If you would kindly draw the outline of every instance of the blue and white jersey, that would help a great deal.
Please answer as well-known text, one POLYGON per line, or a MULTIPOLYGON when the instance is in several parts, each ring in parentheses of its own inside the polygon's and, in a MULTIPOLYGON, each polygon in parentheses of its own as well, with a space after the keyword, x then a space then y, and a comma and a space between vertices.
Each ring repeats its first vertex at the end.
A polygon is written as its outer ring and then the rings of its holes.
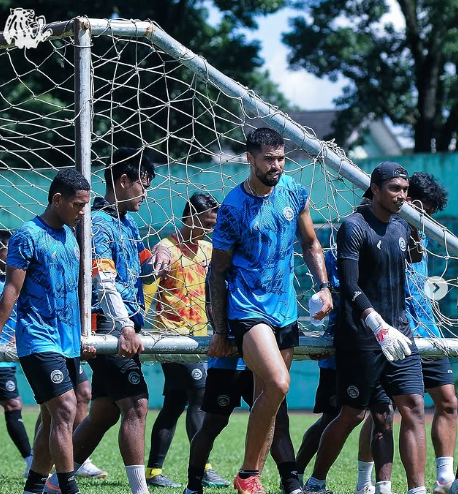
MULTIPOLYGON (((335 328, 339 310, 339 296, 338 292, 340 287, 337 268, 337 258, 336 245, 334 247, 328 250, 325 255, 325 262, 328 279, 331 286, 331 290, 333 302, 333 309, 329 314, 328 325, 325 332, 325 336, 332 338, 334 337, 335 328)), ((331 369, 336 369, 335 357, 330 357, 330 358, 318 360, 318 364, 320 368, 331 369)))
POLYGON ((407 263, 405 293, 406 291, 406 314, 415 337, 442 337, 435 321, 434 315, 430 300, 427 296, 424 289, 425 284, 428 278, 428 260, 426 250, 428 243, 427 237, 421 232, 419 232, 420 237, 420 241, 424 251, 423 257, 421 261, 416 263, 407 263))
POLYGON ((262 317, 275 326, 282 327, 297 321, 297 304, 293 281, 294 268, 293 247, 296 235, 298 218, 306 206, 308 195, 304 187, 290 177, 283 175, 268 198, 256 197, 246 192, 242 184, 234 188, 224 200, 218 212, 217 222, 213 234, 213 248, 232 252, 232 265, 227 274, 228 292, 228 311, 227 315, 229 320, 243 320, 262 317))
MULTIPOLYGON (((11 340, 14 335, 16 323, 16 311, 17 307, 15 305, 9 319, 6 323, 2 332, 0 335, 0 344, 7 344, 11 340)), ((12 362, 0 362, 0 368, 16 367, 18 363, 12 362)), ((0 294, 2 293, 4 288, 5 282, 5 276, 0 276, 0 294)))
POLYGON ((238 357, 230 358, 223 357, 215 358, 209 357, 207 361, 208 363, 208 369, 213 368, 234 370, 238 370, 242 371, 247 369, 246 365, 242 358, 236 358, 238 357))
POLYGON ((37 353, 56 352, 68 358, 80 356, 81 333, 80 312, 78 293, 80 251, 73 231, 67 225, 60 229, 52 229, 37 216, 14 232, 9 242, 7 265, 27 271, 24 282, 17 304, 16 344, 19 357, 37 353))

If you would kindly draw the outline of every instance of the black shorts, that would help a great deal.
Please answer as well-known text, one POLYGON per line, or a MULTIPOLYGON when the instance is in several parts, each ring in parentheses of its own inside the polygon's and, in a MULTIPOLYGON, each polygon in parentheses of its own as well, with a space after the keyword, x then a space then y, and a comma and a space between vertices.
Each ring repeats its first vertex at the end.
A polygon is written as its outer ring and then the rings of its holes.
POLYGON ((204 388, 205 386, 207 375, 207 363, 164 363, 162 367, 165 379, 164 384, 163 395, 169 394, 177 392, 186 393, 193 390, 204 388))
POLYGON ((439 359, 431 360, 421 360, 424 386, 426 390, 450 384, 454 384, 453 376, 453 372, 448 358, 444 357, 439 359))
POLYGON ((83 367, 84 366, 80 364, 77 383, 78 385, 89 380, 87 375, 83 367))
POLYGON ((16 377, 16 367, 0 367, 0 401, 6 401, 18 398, 19 396, 16 377))
POLYGON ((253 376, 251 371, 247 369, 245 370, 210 368, 208 371, 203 402, 201 409, 208 413, 219 415, 230 416, 234 409, 241 406, 241 397, 251 408, 253 401, 253 376))
POLYGON ((92 400, 103 397, 115 402, 125 398, 143 395, 148 396, 148 389, 142 372, 140 360, 138 354, 131 358, 123 358, 113 355, 99 355, 94 358, 89 360, 88 362, 93 371, 92 378, 92 400))
POLYGON ((230 334, 234 337, 239 353, 242 357, 243 336, 257 324, 264 324, 270 327, 274 334, 279 348, 280 350, 292 348, 299 345, 299 331, 297 321, 289 325, 282 327, 274 326, 266 320, 262 319, 248 319, 244 320, 229 320, 228 322, 230 334))
POLYGON ((388 396, 392 397, 400 395, 418 394, 423 395, 424 388, 421 370, 421 361, 417 348, 413 346, 412 355, 403 360, 390 362, 386 358, 380 349, 340 348, 336 347, 337 383, 338 396, 341 403, 359 409, 367 409, 371 404, 371 399, 376 390, 377 384, 380 383, 388 396))
POLYGON ((78 380, 80 361, 80 357, 71 358, 67 358, 55 352, 47 352, 45 353, 38 353, 19 358, 24 373, 33 391, 36 402, 40 405, 71 390, 76 390, 78 380))
MULTIPOLYGON (((337 374, 336 370, 328 368, 320 368, 320 379, 316 394, 315 405, 313 411, 315 413, 325 413, 336 416, 340 411, 341 406, 338 398, 337 387, 337 374)), ((373 393, 369 401, 369 407, 374 405, 383 404, 391 404, 391 400, 381 385, 377 384, 373 393)))

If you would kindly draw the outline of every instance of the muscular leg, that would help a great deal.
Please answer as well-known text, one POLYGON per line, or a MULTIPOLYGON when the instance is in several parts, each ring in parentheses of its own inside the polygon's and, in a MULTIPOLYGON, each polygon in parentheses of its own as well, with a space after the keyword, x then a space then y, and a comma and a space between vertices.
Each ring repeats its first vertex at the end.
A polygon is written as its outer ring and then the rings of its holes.
POLYGON ((457 398, 455 394, 455 389, 453 384, 446 385, 427 389, 428 392, 433 400, 435 407, 435 411, 432 424, 431 433, 432 442, 434 447, 436 457, 453 457, 456 439, 457 419, 457 398))
POLYGON ((394 449, 393 432, 392 428, 394 411, 392 406, 388 403, 375 405, 370 408, 373 420, 373 428, 372 441, 370 441, 372 453, 374 459, 376 474, 376 482, 385 481, 390 481, 391 477, 394 449))
POLYGON ((409 395, 400 395, 392 397, 402 417, 399 439, 399 446, 400 454, 407 476, 408 489, 425 485, 426 442, 425 433, 424 404, 423 395, 413 394, 409 395))
POLYGON ((297 453, 296 460, 298 471, 299 474, 303 474, 308 465, 317 452, 322 435, 326 427, 336 418, 336 414, 327 413, 323 413, 319 420, 318 420, 311 426, 307 430, 304 434, 300 447, 297 453))
MULTIPOLYGON (((244 360, 253 373, 255 385, 255 389, 261 390, 254 401, 248 423, 246 440, 245 453, 242 469, 249 470, 260 470, 262 463, 262 457, 266 450, 266 443, 273 428, 275 417, 279 407, 288 392, 290 379, 288 369, 282 354, 279 350, 274 335, 269 327, 264 324, 258 324, 245 334, 243 341, 243 348, 244 360)), ((286 355, 292 354, 293 350, 289 349, 284 351, 286 355)))
POLYGON ((75 419, 74 424, 74 429, 76 429, 81 422, 86 418, 88 410, 88 406, 91 399, 91 387, 90 383, 87 379, 86 381, 80 382, 77 387, 76 392, 77 406, 75 419))
POLYGON ((356 409, 344 404, 339 414, 328 426, 323 433, 318 451, 312 476, 316 479, 321 480, 325 480, 330 469, 340 453, 348 437, 354 428, 361 423, 365 416, 365 410, 356 409))
POLYGON ((104 397, 93 400, 89 413, 76 429, 73 436, 75 462, 82 464, 91 455, 105 434, 112 426, 116 424, 120 416, 120 410, 118 406, 104 397))

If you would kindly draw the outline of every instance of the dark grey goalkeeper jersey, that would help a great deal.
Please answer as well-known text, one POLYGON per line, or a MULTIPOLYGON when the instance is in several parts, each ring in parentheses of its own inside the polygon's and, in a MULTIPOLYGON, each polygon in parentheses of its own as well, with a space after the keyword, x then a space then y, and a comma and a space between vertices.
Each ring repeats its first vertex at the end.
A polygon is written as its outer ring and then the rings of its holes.
POLYGON ((348 280, 343 280, 342 271, 339 267, 339 277, 341 289, 340 311, 335 334, 335 345, 342 347, 377 348, 380 347, 372 332, 360 319, 361 311, 356 307, 354 302, 361 292, 367 297, 372 306, 383 318, 386 322, 413 340, 412 334, 405 312, 405 273, 410 233, 410 228, 406 222, 397 215, 392 215, 388 224, 380 221, 373 213, 369 206, 351 215, 344 221, 337 234, 337 250, 338 264, 347 260, 358 261, 355 265, 354 282, 350 290, 342 290, 343 286, 348 280))

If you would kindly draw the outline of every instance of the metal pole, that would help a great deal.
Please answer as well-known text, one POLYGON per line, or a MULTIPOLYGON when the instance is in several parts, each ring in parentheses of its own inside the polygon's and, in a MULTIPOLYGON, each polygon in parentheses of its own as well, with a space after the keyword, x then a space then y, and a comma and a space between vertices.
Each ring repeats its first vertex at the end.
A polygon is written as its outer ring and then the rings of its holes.
MULTIPOLYGON (((87 19, 77 17, 74 21, 75 53, 75 86, 74 90, 75 98, 75 155, 76 169, 80 171, 91 184, 91 138, 92 116, 92 98, 91 49, 91 42, 90 25, 87 19)), ((82 326, 82 336, 87 338, 91 333, 91 297, 92 289, 91 272, 92 268, 91 259, 91 228, 90 207, 88 203, 85 210, 85 214, 77 233, 81 251, 80 278, 79 288, 82 326)))

